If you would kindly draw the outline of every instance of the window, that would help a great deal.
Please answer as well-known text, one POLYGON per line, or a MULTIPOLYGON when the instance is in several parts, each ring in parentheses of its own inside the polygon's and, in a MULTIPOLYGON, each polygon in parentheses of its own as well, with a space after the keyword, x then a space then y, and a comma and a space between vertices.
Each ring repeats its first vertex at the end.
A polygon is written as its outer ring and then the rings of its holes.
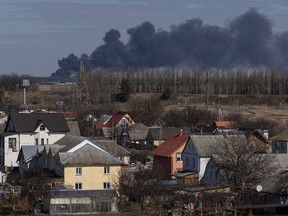
POLYGON ((110 189, 110 183, 108 182, 104 182, 103 184, 103 188, 106 189, 110 189))
POLYGON ((35 138, 35 144, 38 145, 38 138, 35 138))
POLYGON ((189 157, 186 157, 186 166, 189 167, 189 157))
POLYGON ((104 167, 104 174, 109 174, 110 172, 110 167, 108 166, 106 167, 104 167))
POLYGON ((181 153, 177 153, 176 158, 177 162, 182 162, 181 153))
POLYGON ((46 144, 49 144, 49 139, 47 138, 46 140, 46 144))
POLYGON ((41 138, 41 144, 44 145, 44 138, 41 138))
POLYGON ((82 167, 76 167, 76 175, 82 175, 82 167))
POLYGON ((16 138, 9 138, 9 148, 13 149, 11 150, 13 151, 17 151, 16 146, 16 138))
POLYGON ((75 184, 75 189, 77 190, 81 190, 82 188, 82 183, 78 183, 80 182, 76 183, 75 184))
POLYGON ((42 125, 40 125, 40 131, 45 131, 45 127, 42 123, 42 125))
POLYGON ((193 167, 196 167, 196 161, 194 157, 193 160, 193 167))

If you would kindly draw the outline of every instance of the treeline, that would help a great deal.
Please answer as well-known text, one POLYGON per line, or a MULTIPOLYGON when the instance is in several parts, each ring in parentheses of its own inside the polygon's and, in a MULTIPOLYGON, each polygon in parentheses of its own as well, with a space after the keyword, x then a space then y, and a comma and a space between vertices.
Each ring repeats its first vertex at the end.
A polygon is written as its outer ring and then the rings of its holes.
POLYGON ((287 73, 280 72, 276 70, 255 70, 251 71, 239 70, 229 70, 213 69, 209 70, 168 68, 162 69, 140 68, 133 68, 131 67, 126 70, 112 69, 101 69, 91 72, 86 72, 86 78, 89 90, 92 95, 97 93, 110 94, 108 95, 119 93, 122 79, 128 79, 131 86, 131 93, 162 93, 166 91, 171 91, 172 93, 193 94, 216 94, 239 95, 283 95, 288 94, 288 77, 287 73))

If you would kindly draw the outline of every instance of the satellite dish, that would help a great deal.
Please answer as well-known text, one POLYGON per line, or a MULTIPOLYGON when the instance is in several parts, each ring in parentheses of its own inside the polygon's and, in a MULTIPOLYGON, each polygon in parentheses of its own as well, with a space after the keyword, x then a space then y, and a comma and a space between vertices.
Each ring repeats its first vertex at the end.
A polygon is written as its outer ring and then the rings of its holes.
POLYGON ((256 190, 259 192, 261 192, 263 189, 262 185, 257 185, 256 190))

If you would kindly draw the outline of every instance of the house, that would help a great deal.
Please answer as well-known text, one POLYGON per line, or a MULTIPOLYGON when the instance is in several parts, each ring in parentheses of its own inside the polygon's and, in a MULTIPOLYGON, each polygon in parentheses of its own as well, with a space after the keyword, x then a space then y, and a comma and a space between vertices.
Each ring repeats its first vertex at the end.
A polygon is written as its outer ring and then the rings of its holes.
POLYGON ((71 135, 70 134, 65 136, 53 144, 51 145, 46 145, 41 149, 38 148, 37 154, 34 149, 32 154, 30 153, 31 149, 24 147, 21 150, 18 158, 20 167, 19 170, 23 173, 41 169, 47 169, 55 172, 56 175, 62 178, 65 186, 77 190, 89 190, 110 189, 117 178, 118 175, 124 165, 123 161, 122 161, 109 152, 87 138, 79 136, 71 135), (38 160, 38 167, 34 165, 38 160), (33 166, 30 161, 34 161, 33 166))
POLYGON ((238 129, 238 125, 236 121, 215 121, 213 125, 215 128, 215 133, 220 134, 226 134, 230 132, 237 131, 238 129))
POLYGON ((22 146, 27 145, 38 145, 51 144, 63 137, 70 131, 68 127, 67 123, 62 114, 58 113, 17 113, 9 115, 5 129, 5 130, 0 136, 0 160, 1 170, 4 171, 9 167, 18 167, 18 164, 16 162, 19 152, 22 146))
POLYGON ((271 153, 272 151, 272 147, 271 142, 268 138, 268 131, 266 130, 256 129, 251 132, 247 134, 247 136, 248 142, 255 143, 257 149, 257 153, 271 153))
POLYGON ((117 206, 117 195, 114 186, 118 179, 119 174, 125 164, 113 154, 101 146, 97 140, 94 142, 88 138, 68 134, 51 145, 40 145, 22 146, 18 157, 19 169, 22 178, 29 178, 32 172, 34 177, 41 170, 47 170, 55 174, 54 178, 49 177, 48 182, 52 187, 44 199, 44 210, 50 214, 66 214, 79 213, 83 214, 113 212, 118 211, 117 206))
POLYGON ((270 138, 272 141, 272 153, 285 154, 287 154, 288 152, 288 129, 287 129, 276 135, 270 138))
POLYGON ((128 127, 135 123, 129 114, 124 112, 118 112, 118 113, 111 115, 113 116, 105 115, 100 117, 95 123, 96 135, 99 136, 110 137, 114 138, 114 137, 119 135, 128 127))
POLYGON ((167 138, 180 131, 181 130, 185 133, 190 133, 190 129, 188 128, 167 127, 166 127, 152 127, 154 128, 150 128, 147 135, 147 143, 150 144, 151 144, 156 147, 161 145, 167 138))
POLYGON ((83 120, 95 123, 97 120, 97 119, 93 114, 89 114, 84 118, 83 119, 83 120))
POLYGON ((151 150, 153 146, 151 144, 147 143, 147 136, 150 128, 140 123, 136 123, 127 128, 127 130, 128 138, 126 142, 126 146, 130 148, 141 149, 149 149, 151 150))
POLYGON ((199 173, 199 180, 200 182, 202 178, 206 169, 206 167, 213 153, 213 149, 220 145, 220 144, 225 142, 225 138, 221 135, 191 135, 191 137, 189 141, 186 145, 183 150, 182 156, 183 164, 183 169, 186 170, 199 173))
POLYGON ((170 175, 174 173, 183 170, 182 153, 183 150, 190 138, 190 135, 186 134, 181 130, 177 132, 177 133, 170 137, 166 140, 159 146, 157 148, 153 150, 151 154, 154 156, 154 160, 153 169, 157 170, 164 180, 165 179, 173 179, 176 177, 170 175))

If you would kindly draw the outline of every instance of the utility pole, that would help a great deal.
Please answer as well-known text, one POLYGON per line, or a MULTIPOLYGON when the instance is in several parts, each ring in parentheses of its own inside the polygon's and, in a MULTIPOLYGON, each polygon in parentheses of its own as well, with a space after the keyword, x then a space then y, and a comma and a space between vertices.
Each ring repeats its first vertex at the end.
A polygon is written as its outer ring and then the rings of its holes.
POLYGON ((209 101, 209 91, 208 93, 209 89, 208 84, 209 79, 208 81, 209 76, 208 71, 207 69, 206 74, 206 105, 207 111, 209 109, 208 105, 209 101))
POLYGON ((79 89, 78 102, 83 105, 87 105, 90 104, 90 99, 89 95, 88 86, 86 80, 84 66, 82 61, 81 59, 80 66, 80 70, 78 78, 78 87, 79 89))

